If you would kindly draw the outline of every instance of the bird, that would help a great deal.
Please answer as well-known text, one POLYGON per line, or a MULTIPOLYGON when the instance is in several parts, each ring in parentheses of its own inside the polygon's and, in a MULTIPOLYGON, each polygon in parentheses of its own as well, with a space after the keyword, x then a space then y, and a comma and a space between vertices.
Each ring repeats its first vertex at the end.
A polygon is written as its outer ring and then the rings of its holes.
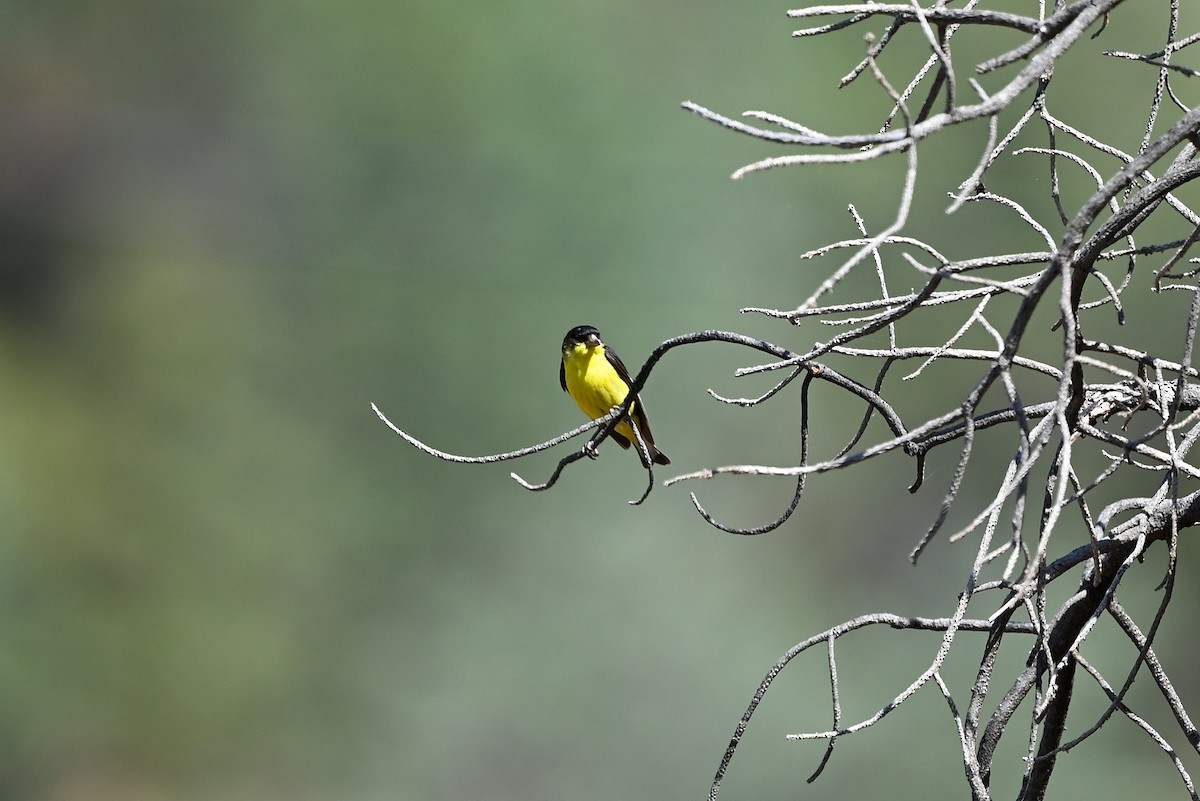
MULTIPOLYGON (((604 416, 624 402, 633 383, 626 367, 614 351, 605 345, 597 329, 589 325, 580 325, 569 330, 563 340, 559 376, 562 389, 570 395, 585 414, 594 420, 604 416)), ((631 415, 648 453, 648 457, 636 448, 643 466, 649 470, 652 464, 669 465, 671 460, 656 447, 647 419, 645 408, 639 396, 609 435, 625 450, 637 440, 629 422, 631 415)))

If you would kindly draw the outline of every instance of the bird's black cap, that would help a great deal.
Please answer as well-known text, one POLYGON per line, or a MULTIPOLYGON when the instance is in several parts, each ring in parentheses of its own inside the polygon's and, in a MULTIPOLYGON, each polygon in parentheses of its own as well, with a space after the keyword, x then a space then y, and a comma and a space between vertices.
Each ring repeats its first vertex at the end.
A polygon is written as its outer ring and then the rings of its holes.
POLYGON ((563 349, 587 342, 592 339, 598 342, 600 339, 599 331, 594 326, 586 325, 580 325, 569 330, 564 338, 562 345, 563 349))

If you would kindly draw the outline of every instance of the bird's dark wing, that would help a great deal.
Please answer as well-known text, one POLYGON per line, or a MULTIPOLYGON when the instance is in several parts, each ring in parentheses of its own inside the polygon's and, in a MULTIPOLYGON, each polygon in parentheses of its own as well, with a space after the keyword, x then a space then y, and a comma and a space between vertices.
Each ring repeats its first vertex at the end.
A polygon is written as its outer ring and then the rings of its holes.
POLYGON ((559 372, 559 376, 560 384, 564 392, 568 391, 567 390, 567 385, 565 375, 565 368, 563 358, 560 358, 559 372))
POLYGON ((609 347, 605 346, 605 355, 610 365, 614 368, 618 375, 625 383, 627 387, 631 387, 633 382, 626 367, 614 350, 609 347))
MULTIPOLYGON (((652 444, 653 440, 648 423, 644 406, 639 394, 635 399, 635 404, 632 411, 634 421, 642 435, 643 439, 652 444)), ((633 382, 626 367, 617 354, 610 348, 605 346, 605 354, 610 364, 616 371, 618 375, 625 383, 627 387, 632 387, 633 382)))
MULTIPOLYGON (((638 455, 644 467, 650 468, 652 463, 662 465, 669 465, 671 460, 656 447, 653 436, 650 430, 644 405, 639 395, 635 399, 635 404, 632 409, 633 422, 639 432, 646 446, 647 454, 643 454, 639 448, 638 455)), ((610 364, 628 387, 632 388, 633 382, 626 367, 614 351, 606 347, 605 354, 610 364)), ((610 435, 621 444, 626 438, 613 431, 610 435)))

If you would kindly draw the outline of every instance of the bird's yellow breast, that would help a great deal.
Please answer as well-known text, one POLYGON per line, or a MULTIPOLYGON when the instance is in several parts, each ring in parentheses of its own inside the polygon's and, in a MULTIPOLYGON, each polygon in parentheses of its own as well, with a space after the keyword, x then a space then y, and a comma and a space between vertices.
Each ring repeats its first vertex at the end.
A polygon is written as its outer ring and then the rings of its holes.
POLYGON ((564 352, 564 375, 568 392, 585 414, 594 419, 607 414, 613 406, 621 404, 628 393, 628 386, 607 359, 602 345, 590 348, 584 344, 579 344, 564 352))

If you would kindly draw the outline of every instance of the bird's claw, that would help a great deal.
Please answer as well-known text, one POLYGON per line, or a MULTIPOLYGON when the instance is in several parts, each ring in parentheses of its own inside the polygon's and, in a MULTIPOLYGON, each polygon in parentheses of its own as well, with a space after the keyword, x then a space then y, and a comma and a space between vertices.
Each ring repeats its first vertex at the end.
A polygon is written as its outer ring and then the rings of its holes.
POLYGON ((589 440, 583 447, 583 454, 589 458, 594 460, 598 458, 598 451, 594 442, 589 440))

